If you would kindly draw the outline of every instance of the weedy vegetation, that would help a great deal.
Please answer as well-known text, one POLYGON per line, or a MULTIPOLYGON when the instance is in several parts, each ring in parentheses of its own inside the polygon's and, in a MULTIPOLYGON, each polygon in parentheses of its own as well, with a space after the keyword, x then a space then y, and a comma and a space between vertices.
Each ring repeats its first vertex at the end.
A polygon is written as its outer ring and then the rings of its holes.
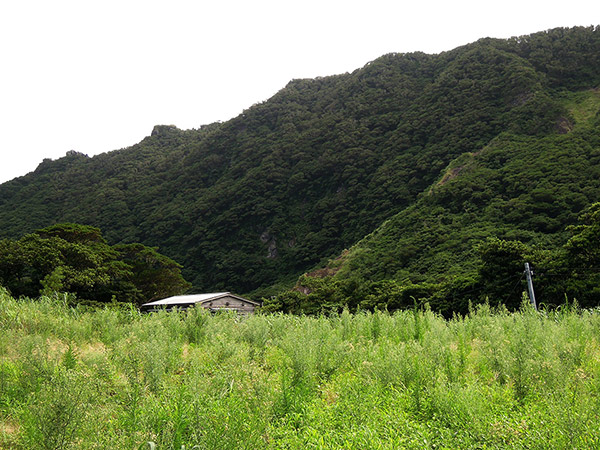
POLYGON ((535 311, 525 305, 517 313, 480 304, 467 315, 447 320, 426 308, 397 312, 347 312, 330 316, 304 317, 279 314, 244 317, 226 314, 211 315, 202 310, 142 315, 135 309, 110 307, 99 309, 71 306, 58 295, 19 301, 0 291, 0 449, 266 449, 581 448, 600 447, 600 313, 596 310, 584 310, 568 305, 553 311, 535 311))

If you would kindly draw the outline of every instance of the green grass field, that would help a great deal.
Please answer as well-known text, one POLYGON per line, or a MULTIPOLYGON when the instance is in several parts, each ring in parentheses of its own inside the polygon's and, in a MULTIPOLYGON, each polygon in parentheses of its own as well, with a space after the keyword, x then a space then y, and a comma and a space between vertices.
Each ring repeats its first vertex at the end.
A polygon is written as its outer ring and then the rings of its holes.
POLYGON ((232 315, 210 315, 201 310, 143 315, 134 310, 112 308, 89 310, 69 307, 59 299, 15 300, 0 291, 0 449, 192 449, 321 449, 600 448, 600 312, 567 308, 554 312, 535 312, 525 307, 521 312, 492 311, 486 306, 478 307, 467 317, 448 321, 426 310, 394 313, 345 313, 332 317, 301 317, 281 315, 259 315, 243 318, 232 315))

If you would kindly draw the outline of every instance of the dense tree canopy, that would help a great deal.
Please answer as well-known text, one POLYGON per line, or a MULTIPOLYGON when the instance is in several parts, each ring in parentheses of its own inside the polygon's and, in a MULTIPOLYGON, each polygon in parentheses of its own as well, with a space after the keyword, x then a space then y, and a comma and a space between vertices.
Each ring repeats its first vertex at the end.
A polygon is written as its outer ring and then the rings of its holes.
POLYGON ((185 292, 190 286, 181 275, 181 266, 152 248, 137 244, 109 246, 98 228, 83 225, 67 223, 48 227, 14 240, 5 239, 0 242, 0 285, 8 288, 13 295, 33 297, 49 292, 66 292, 75 294, 79 301, 109 302, 113 300, 139 303, 185 292))

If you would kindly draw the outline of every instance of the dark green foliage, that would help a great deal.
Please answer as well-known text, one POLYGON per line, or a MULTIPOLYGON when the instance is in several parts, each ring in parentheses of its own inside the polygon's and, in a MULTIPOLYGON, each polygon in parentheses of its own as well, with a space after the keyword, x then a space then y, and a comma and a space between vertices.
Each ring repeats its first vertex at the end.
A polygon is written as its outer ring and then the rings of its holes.
POLYGON ((527 260, 527 247, 519 241, 508 241, 496 239, 486 240, 479 248, 480 256, 482 264, 479 270, 480 281, 485 287, 485 292, 496 305, 503 304, 512 309, 519 308, 521 301, 522 286, 519 282, 523 279, 524 264, 527 260))
POLYGON ((571 266, 586 269, 591 269, 600 267, 600 203, 596 202, 584 211, 580 216, 579 223, 568 228, 572 235, 565 246, 567 253, 567 260, 571 266))
POLYGON ((98 228, 76 224, 58 224, 29 234, 16 241, 5 239, 0 242, 0 284, 10 290, 13 295, 33 297, 54 292, 74 293, 79 301, 109 302, 113 300, 138 303, 184 292, 191 286, 181 277, 181 266, 153 249, 139 244, 112 246, 107 244, 98 228))
POLYGON ((554 274, 567 275, 565 291, 571 298, 575 298, 583 307, 596 306, 600 304, 600 203, 594 203, 581 214, 578 224, 568 228, 572 235, 565 246, 564 267, 554 268, 554 274))
POLYGON ((473 305, 485 302, 495 307, 502 306, 514 311, 520 307, 527 289, 525 281, 524 264, 528 261, 534 270, 536 298, 543 307, 555 307, 574 300, 584 307, 597 307, 600 303, 600 250, 600 203, 595 203, 581 213, 578 224, 567 228, 573 235, 564 245, 550 250, 528 245, 518 240, 489 238, 477 245, 473 264, 475 268, 469 271, 467 266, 463 265, 464 274, 447 277, 437 283, 425 282, 413 283, 409 280, 387 279, 379 281, 358 280, 357 275, 364 274, 371 268, 360 265, 373 260, 366 257, 364 245, 378 252, 383 250, 372 246, 378 241, 364 243, 349 253, 338 274, 317 279, 305 276, 301 277, 295 290, 283 293, 265 302, 268 311, 277 310, 299 313, 312 313, 327 310, 338 310, 350 306, 370 310, 388 310, 409 309, 415 304, 428 304, 431 308, 449 318, 456 314, 467 314, 473 305), (349 266, 353 269, 344 270, 349 266))
POLYGON ((23 237, 17 241, 3 241, 0 247, 0 283, 11 290, 13 295, 35 297, 45 289, 67 292, 76 292, 81 298, 90 299, 90 292, 103 292, 105 295, 96 295, 100 301, 110 301, 110 296, 104 298, 114 278, 127 278, 127 269, 116 260, 117 254, 104 242, 87 245, 85 243, 68 241, 57 236, 42 237, 36 232, 23 237))
POLYGON ((361 307, 370 310, 376 309, 393 311, 401 309, 408 309, 416 305, 422 304, 423 300, 429 298, 438 286, 427 283, 415 284, 398 282, 394 280, 386 280, 373 283, 369 286, 369 291, 361 303, 361 307))
MULTIPOLYGON (((322 286, 325 304, 312 307, 316 311, 344 304, 358 307, 370 291, 361 284, 392 279, 403 285, 442 285, 475 278, 479 267, 476 246, 490 236, 556 250, 564 243, 566 226, 574 223, 579 212, 600 197, 599 102, 596 89, 600 83, 600 29, 594 27, 552 30, 509 40, 485 39, 438 55, 388 54, 351 73, 312 80, 294 80, 269 100, 253 106, 232 120, 186 131, 170 126, 156 126, 151 135, 133 147, 89 158, 74 152, 57 161, 44 160, 35 172, 0 186, 0 236, 13 239, 53 223, 72 221, 102 228, 110 245, 138 242, 155 247, 184 265, 184 274, 197 291, 229 290, 244 293, 258 290, 268 297, 280 283, 293 279, 348 248, 352 249, 337 278, 347 280, 328 294, 322 286)), ((47 286, 55 286, 62 274, 48 273, 47 286)), ((456 284, 448 292, 470 292, 456 284)), ((290 296, 288 310, 295 310, 297 301, 290 296)))
POLYGON ((130 267, 132 274, 130 280, 139 292, 140 298, 145 301, 150 301, 167 297, 171 295, 187 291, 191 286, 181 275, 182 266, 171 259, 159 253, 156 248, 147 247, 141 244, 121 244, 113 247, 119 254, 119 259, 130 267))

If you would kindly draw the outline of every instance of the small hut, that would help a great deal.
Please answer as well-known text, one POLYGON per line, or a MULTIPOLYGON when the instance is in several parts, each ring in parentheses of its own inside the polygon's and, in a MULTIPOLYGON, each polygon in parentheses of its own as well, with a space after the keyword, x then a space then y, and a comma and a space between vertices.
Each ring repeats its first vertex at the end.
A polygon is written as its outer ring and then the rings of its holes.
POLYGON ((261 304, 227 292, 213 293, 175 296, 147 303, 141 305, 142 312, 151 312, 163 309, 170 310, 174 308, 183 309, 196 305, 214 312, 222 310, 234 311, 243 314, 251 314, 261 304))

